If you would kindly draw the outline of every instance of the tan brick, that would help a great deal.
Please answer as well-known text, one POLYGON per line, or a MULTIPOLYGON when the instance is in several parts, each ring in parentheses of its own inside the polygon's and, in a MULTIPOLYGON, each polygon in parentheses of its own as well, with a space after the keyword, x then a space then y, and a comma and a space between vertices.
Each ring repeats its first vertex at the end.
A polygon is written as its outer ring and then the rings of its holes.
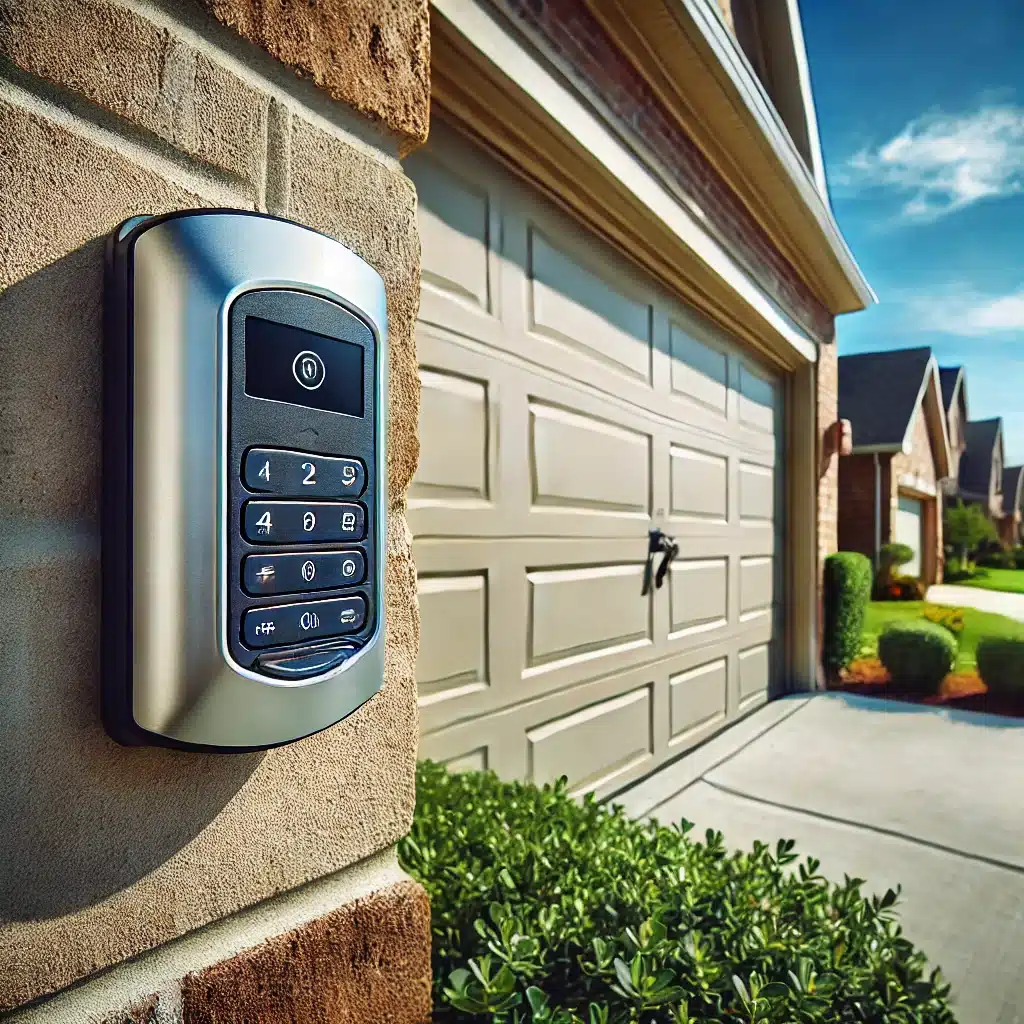
POLYGON ((12 517, 42 517, 54 521, 94 520, 99 499, 101 339, 103 237, 123 220, 135 214, 209 205, 206 199, 168 182, 117 153, 70 132, 63 126, 0 102, 0 289, 0 357, 7 385, 0 396, 0 446, 4 482, 0 505, 12 517))
POLYGON ((249 182, 255 199, 262 181, 265 156, 268 97, 166 31, 110 0, 0 0, 0 49, 18 68, 75 92, 105 110, 139 126, 189 156, 249 182))
POLYGON ((387 168, 363 152, 295 116, 292 126, 291 147, 291 177, 288 216, 340 240, 373 266, 381 274, 387 287, 390 373, 389 440, 389 494, 402 500, 418 461, 419 382, 414 334, 419 305, 420 249, 416 217, 416 189, 398 168, 387 168))
POLYGON ((425 142, 429 125, 430 79, 429 21, 428 0, 346 0, 340 3, 292 3, 287 0, 199 0, 215 17, 342 102, 379 121, 414 144, 425 142))
POLYGON ((426 896, 420 885, 408 881, 373 894, 198 974, 187 977, 182 986, 182 1024, 242 1024, 257 1020, 264 1024, 289 1024, 294 1021, 344 1021, 353 1024, 426 1024, 431 1018, 430 912, 426 896))
MULTIPOLYGON (((388 621, 384 690, 343 724, 272 752, 223 756, 117 747, 98 722, 99 563, 96 531, 100 490, 102 237, 129 215, 209 204, 207 200, 44 117, 0 102, 0 340, 5 387, 0 402, 0 476, 3 480, 4 584, 0 591, 0 679, 6 680, 0 726, 0 1014, 254 903, 355 863, 391 845, 407 831, 413 810, 417 719, 414 667, 418 644, 415 575, 401 489, 392 491, 385 593, 388 621)), ((416 376, 409 322, 419 294, 413 194, 400 175, 362 156, 345 164, 346 186, 372 208, 351 231, 388 278, 397 340, 399 467, 407 464, 416 397, 416 376)), ((329 182, 335 171, 305 169, 302 182, 329 182)), ((333 160, 342 150, 327 147, 320 156, 333 160)))

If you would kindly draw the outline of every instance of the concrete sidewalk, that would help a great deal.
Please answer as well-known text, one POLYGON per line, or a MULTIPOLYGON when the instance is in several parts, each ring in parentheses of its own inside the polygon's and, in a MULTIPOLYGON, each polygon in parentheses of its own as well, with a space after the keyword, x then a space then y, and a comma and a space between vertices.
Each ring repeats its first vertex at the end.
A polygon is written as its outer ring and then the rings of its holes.
POLYGON ((1024 1019, 1024 758, 1024 721, 838 694, 819 694, 778 699, 616 799, 636 817, 649 816, 666 823, 686 817, 702 831, 709 827, 722 831, 731 847, 749 848, 754 840, 795 839, 799 854, 819 857, 823 875, 840 880, 845 873, 868 880, 866 889, 880 893, 902 883, 901 918, 908 938, 920 946, 951 983, 960 1024, 1020 1024, 1024 1019))
POLYGON ((982 611, 997 613, 1024 622, 1024 594, 1009 593, 948 584, 936 584, 928 589, 926 597, 929 602, 944 605, 973 608, 982 611))

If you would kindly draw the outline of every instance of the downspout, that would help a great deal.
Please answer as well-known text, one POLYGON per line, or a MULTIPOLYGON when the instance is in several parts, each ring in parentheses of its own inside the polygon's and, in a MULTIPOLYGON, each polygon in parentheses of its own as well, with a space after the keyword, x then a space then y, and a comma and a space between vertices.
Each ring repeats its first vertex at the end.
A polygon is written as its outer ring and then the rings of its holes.
POLYGON ((881 542, 881 468, 878 452, 874 452, 874 489, 875 505, 874 512, 875 554, 874 558, 876 573, 880 566, 879 562, 881 542))

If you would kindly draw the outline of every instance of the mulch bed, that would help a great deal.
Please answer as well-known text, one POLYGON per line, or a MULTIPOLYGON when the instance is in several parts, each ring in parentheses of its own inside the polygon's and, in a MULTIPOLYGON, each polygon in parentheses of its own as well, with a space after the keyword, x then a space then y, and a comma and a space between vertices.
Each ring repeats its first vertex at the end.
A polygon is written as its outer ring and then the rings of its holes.
POLYGON ((1024 718, 1024 695, 998 695, 989 693, 980 678, 973 672, 952 673, 943 681, 938 694, 924 695, 900 689, 892 683, 884 666, 876 659, 861 659, 854 662, 830 688, 837 691, 924 705, 939 706, 1006 716, 1024 718))

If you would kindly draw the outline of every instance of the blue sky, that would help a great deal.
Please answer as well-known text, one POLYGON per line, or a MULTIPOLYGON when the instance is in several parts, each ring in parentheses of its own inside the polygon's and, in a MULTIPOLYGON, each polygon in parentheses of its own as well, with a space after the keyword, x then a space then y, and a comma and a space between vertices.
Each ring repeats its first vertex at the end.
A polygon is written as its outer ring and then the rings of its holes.
POLYGON ((941 365, 966 365, 971 418, 1004 418, 1008 463, 1024 462, 1024 8, 1019 0, 978 0, 968 5, 950 0, 801 0, 802 19, 833 206, 842 230, 880 301, 876 308, 838 320, 840 353, 931 345, 941 365))

